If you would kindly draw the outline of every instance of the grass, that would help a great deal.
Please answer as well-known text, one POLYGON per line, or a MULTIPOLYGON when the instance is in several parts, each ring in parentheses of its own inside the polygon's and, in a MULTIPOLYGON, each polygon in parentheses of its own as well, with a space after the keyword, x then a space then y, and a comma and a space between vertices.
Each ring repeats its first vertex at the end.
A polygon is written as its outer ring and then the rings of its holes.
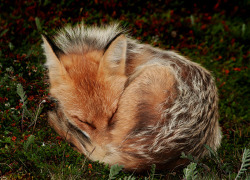
POLYGON ((236 1, 204 1, 203 3, 194 1, 159 1, 152 3, 148 1, 118 1, 114 0, 76 1, 71 0, 65 1, 33 0, 21 1, 14 1, 0 0, 0 140, 0 177, 11 179, 117 179, 179 179, 183 178, 214 179, 222 179, 249 178, 249 157, 243 152, 245 148, 249 149, 249 132, 250 128, 249 119, 249 90, 250 84, 249 71, 250 49, 249 43, 250 39, 250 19, 248 13, 250 4, 248 0, 236 1), (151 172, 143 174, 137 174, 122 172, 119 166, 110 168, 100 163, 87 160, 84 156, 76 152, 60 137, 50 128, 47 122, 46 112, 54 108, 54 104, 48 99, 48 81, 44 65, 45 59, 41 46, 41 32, 52 35, 54 31, 68 23, 74 24, 81 21, 88 25, 99 24, 117 21, 129 29, 132 36, 143 42, 165 49, 173 49, 201 64, 212 72, 215 77, 220 96, 220 123, 223 134, 223 141, 218 153, 211 152, 211 156, 198 160, 187 155, 183 157, 191 159, 192 163, 183 170, 168 172, 155 172, 153 165, 151 172), (23 95, 20 90, 23 86, 23 95))

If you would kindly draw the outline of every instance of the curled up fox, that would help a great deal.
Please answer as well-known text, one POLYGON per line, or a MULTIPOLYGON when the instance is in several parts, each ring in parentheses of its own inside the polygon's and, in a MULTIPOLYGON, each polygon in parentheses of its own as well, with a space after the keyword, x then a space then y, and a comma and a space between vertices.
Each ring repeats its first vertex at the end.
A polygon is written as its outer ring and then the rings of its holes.
POLYGON ((43 36, 43 46, 46 58, 50 82, 50 95, 58 101, 58 107, 48 114, 50 124, 60 136, 64 137, 78 151, 86 155, 89 159, 106 163, 110 165, 117 164, 124 165, 125 170, 140 171, 150 169, 151 165, 155 164, 157 169, 172 169, 186 164, 187 160, 180 158, 181 153, 190 154, 198 158, 208 154, 205 144, 216 150, 220 146, 221 134, 218 119, 218 101, 216 85, 212 76, 206 69, 173 51, 164 50, 140 43, 128 36, 126 32, 116 24, 98 27, 89 27, 82 24, 74 27, 68 26, 58 31, 54 38, 43 36))

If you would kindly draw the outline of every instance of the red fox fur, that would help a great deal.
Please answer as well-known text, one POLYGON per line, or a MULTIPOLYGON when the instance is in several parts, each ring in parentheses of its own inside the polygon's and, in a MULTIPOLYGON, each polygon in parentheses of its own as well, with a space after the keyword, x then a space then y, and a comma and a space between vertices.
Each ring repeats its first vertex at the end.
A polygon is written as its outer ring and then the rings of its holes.
POLYGON ((214 80, 210 73, 199 65, 172 51, 158 49, 149 45, 141 44, 129 37, 117 24, 107 26, 99 27, 85 27, 85 25, 79 25, 75 27, 67 27, 59 31, 53 40, 43 36, 43 45, 47 61, 50 83, 50 93, 58 102, 58 108, 54 111, 49 113, 49 123, 56 131, 60 135, 73 145, 78 151, 84 154, 90 159, 106 163, 110 165, 117 164, 124 165, 125 170, 140 171, 149 169, 155 163, 157 169, 172 169, 186 163, 186 160, 179 158, 182 152, 201 158, 209 152, 204 148, 205 144, 215 150, 220 146, 221 134, 218 119, 218 102, 217 91, 214 80))

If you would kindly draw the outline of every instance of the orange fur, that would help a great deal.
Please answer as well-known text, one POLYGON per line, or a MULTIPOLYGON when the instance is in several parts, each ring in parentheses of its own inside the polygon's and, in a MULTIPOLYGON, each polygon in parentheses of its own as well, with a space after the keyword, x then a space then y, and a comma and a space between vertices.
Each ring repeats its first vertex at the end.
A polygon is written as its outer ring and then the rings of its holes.
POLYGON ((221 138, 218 124, 217 99, 216 89, 212 77, 205 69, 174 52, 165 51, 146 45, 141 45, 122 34, 111 34, 106 43, 90 44, 96 42, 101 38, 102 33, 106 35, 113 31, 107 30, 93 30, 93 37, 83 37, 82 44, 70 44, 72 40, 66 41, 65 47, 65 39, 69 35, 58 36, 60 50, 52 43, 43 36, 44 46, 49 72, 51 96, 58 100, 58 108, 53 112, 49 112, 49 123, 56 131, 69 142, 74 145, 77 150, 93 160, 98 160, 112 165, 117 163, 124 165, 125 169, 141 171, 149 169, 152 164, 156 164, 158 169, 170 169, 184 164, 188 161, 180 159, 181 152, 189 153, 198 157, 204 156, 207 152, 202 145, 207 144, 216 150, 220 143, 221 138), (98 38, 93 40, 94 32, 98 38), (70 45, 75 46, 73 49, 70 45))

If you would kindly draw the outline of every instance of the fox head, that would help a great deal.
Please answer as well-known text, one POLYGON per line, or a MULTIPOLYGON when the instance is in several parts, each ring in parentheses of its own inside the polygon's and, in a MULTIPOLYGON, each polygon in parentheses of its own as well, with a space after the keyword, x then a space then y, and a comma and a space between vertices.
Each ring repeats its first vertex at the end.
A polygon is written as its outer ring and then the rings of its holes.
POLYGON ((51 96, 58 100, 60 105, 60 108, 70 124, 82 131, 88 138, 103 141, 103 138, 94 137, 103 134, 100 132, 105 132, 112 122, 112 116, 116 111, 119 98, 122 93, 126 79, 125 70, 125 65, 127 42, 125 35, 121 34, 113 38, 104 49, 91 49, 83 50, 82 53, 66 53, 61 49, 51 40, 47 36, 42 36, 44 49, 47 60, 46 64, 49 72, 50 86, 50 92, 51 96))

